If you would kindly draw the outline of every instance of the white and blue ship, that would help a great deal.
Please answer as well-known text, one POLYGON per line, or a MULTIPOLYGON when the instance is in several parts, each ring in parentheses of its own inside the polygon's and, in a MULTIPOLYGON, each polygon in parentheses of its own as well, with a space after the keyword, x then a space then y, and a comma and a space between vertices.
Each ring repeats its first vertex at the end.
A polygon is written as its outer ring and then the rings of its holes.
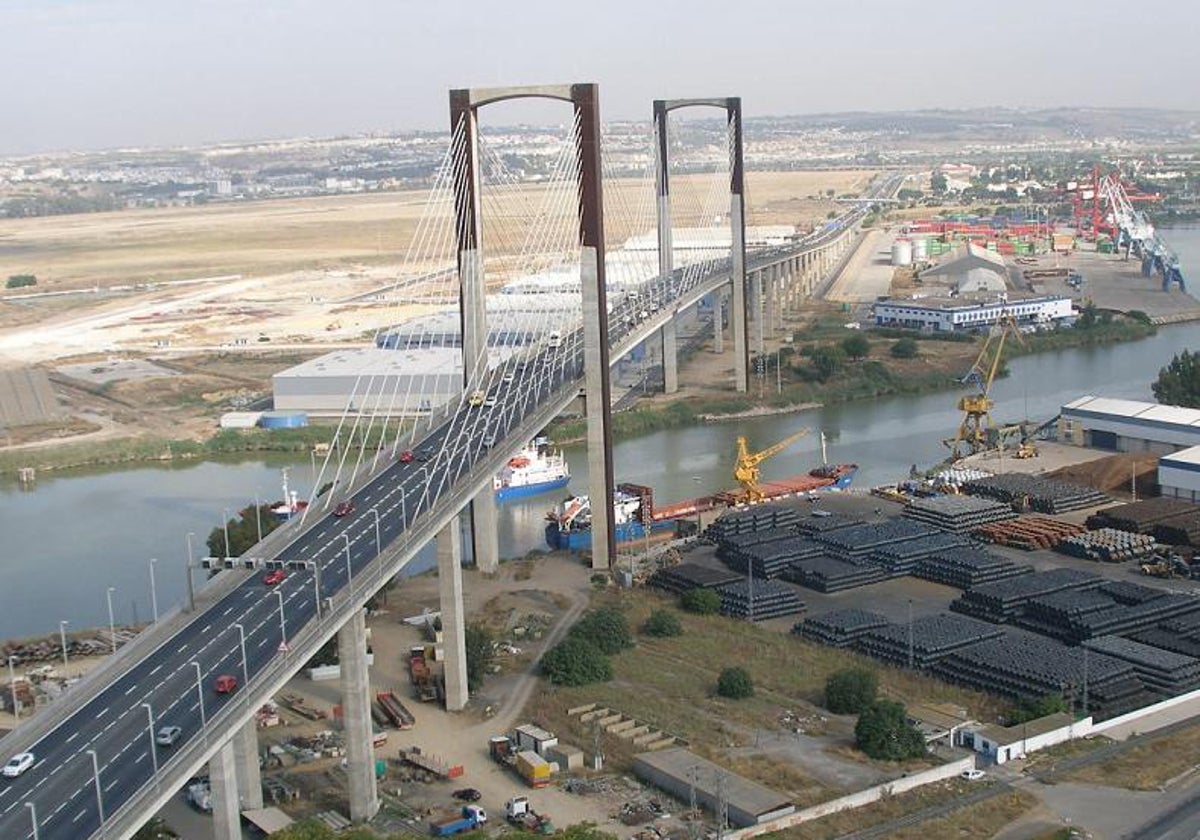
POLYGON ((530 496, 565 487, 570 480, 569 467, 562 453, 552 449, 546 438, 540 437, 532 441, 516 455, 510 459, 493 479, 493 485, 497 501, 530 496))

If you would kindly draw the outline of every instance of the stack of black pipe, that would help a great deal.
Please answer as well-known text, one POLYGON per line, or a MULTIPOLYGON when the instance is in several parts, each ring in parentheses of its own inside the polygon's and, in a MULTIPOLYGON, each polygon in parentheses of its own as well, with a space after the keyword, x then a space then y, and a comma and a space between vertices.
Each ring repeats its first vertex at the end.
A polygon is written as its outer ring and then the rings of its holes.
POLYGON ((1066 537, 1057 544, 1056 550, 1075 557, 1106 562, 1120 562, 1144 558, 1153 554, 1155 546, 1155 538, 1144 534, 1111 528, 1100 529, 1066 537))
POLYGON ((946 550, 971 546, 971 542, 968 538, 948 533, 936 533, 928 536, 879 547, 869 555, 869 561, 883 568, 891 578, 914 573, 922 560, 946 550))
POLYGON ((1167 696, 1182 694, 1200 687, 1200 659, 1163 650, 1132 640, 1115 636, 1103 636, 1085 641, 1083 645, 1090 650, 1130 663, 1145 686, 1156 693, 1167 696))
POLYGON ((711 568, 694 563, 683 563, 678 565, 661 569, 651 576, 648 585, 673 593, 678 594, 697 588, 715 589, 741 579, 741 575, 722 569, 711 568))
POLYGON ((888 626, 888 620, 882 615, 854 608, 847 608, 832 611, 816 617, 808 618, 794 627, 793 631, 804 638, 838 648, 850 647, 858 638, 871 631, 888 626))
POLYGON ((1137 533, 1150 534, 1157 523, 1188 515, 1200 515, 1200 507, 1190 502, 1168 497, 1156 497, 1139 501, 1110 507, 1089 516, 1086 523, 1090 530, 1108 528, 1137 533))
POLYGON ((940 530, 955 533, 967 533, 985 524, 1013 519, 1017 516, 1011 505, 981 497, 952 495, 913 500, 904 510, 903 516, 932 526, 940 530))
POLYGON ((1110 500, 1104 494, 1092 488, 1023 474, 1010 473, 973 480, 963 485, 963 491, 971 495, 991 498, 1007 504, 1027 499, 1032 510, 1045 513, 1057 514, 1101 505, 1110 500))
POLYGON ((1032 573, 1031 566, 1016 563, 976 547, 967 547, 944 549, 921 560, 913 573, 917 577, 963 589, 969 589, 991 582, 1032 573))
POLYGON ((827 516, 819 516, 812 515, 800 518, 795 525, 796 529, 802 534, 809 536, 815 536, 864 524, 862 520, 854 518, 838 513, 831 513, 827 516))
POLYGON ((774 581, 757 581, 750 582, 745 580, 723 586, 718 590, 721 597, 721 613, 732 617, 757 621, 803 612, 806 607, 793 588, 774 581))
POLYGON ((812 559, 796 561, 781 575, 782 579, 794 582, 819 592, 830 593, 863 586, 885 580, 887 576, 883 569, 876 565, 864 562, 857 564, 823 556, 812 559))
POLYGON ((952 653, 1002 635, 1002 629, 986 622, 950 614, 936 614, 915 618, 910 626, 906 623, 890 624, 886 627, 869 631, 854 642, 854 649, 885 661, 904 665, 908 662, 911 635, 912 662, 916 668, 926 669, 952 653))
POLYGON ((1070 569, 1054 569, 984 584, 968 590, 949 605, 952 611, 998 623, 1009 622, 1020 615, 1030 600, 1062 590, 1095 588, 1103 583, 1103 579, 1093 573, 1070 569))
POLYGON ((894 519, 855 526, 817 535, 814 538, 826 546, 828 556, 834 559, 852 562, 858 560, 864 560, 876 549, 907 541, 929 536, 937 532, 929 526, 902 519, 894 519))
POLYGON ((781 576, 795 561, 817 558, 824 554, 824 547, 810 538, 798 536, 794 532, 782 539, 757 543, 726 551, 723 555, 717 554, 732 569, 745 574, 750 570, 756 579, 769 579, 781 576))
POLYGON ((778 505, 763 504, 745 510, 725 513, 705 529, 705 537, 717 543, 731 536, 792 526, 801 518, 795 509, 778 505))

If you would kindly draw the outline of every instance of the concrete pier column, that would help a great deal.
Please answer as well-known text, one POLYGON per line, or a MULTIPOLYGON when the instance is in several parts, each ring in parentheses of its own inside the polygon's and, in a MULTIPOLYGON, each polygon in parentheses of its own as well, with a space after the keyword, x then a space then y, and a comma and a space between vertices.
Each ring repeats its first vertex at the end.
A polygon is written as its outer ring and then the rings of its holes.
POLYGON ((209 774, 213 812, 213 833, 215 840, 241 840, 240 807, 238 791, 235 752, 232 740, 225 743, 209 761, 209 774))
POLYGON ((346 750, 350 819, 355 822, 365 822, 374 817, 379 807, 375 774, 370 690, 366 646, 365 610, 356 610, 338 632, 337 638, 341 675, 341 685, 344 731, 346 750))
POLYGON ((726 296, 723 288, 715 293, 713 316, 714 352, 721 355, 724 351, 724 315, 726 307, 726 296))
POLYGON ((778 265, 769 268, 766 273, 766 291, 765 332, 772 335, 778 328, 777 324, 778 318, 778 287, 780 275, 780 269, 778 265))
POLYGON ((461 711, 468 701, 468 690, 465 649, 465 613, 463 601, 461 532, 458 518, 456 515, 436 537, 439 586, 439 598, 442 621, 446 707, 448 711, 461 711))
POLYGON ((663 326, 661 330, 664 378, 664 393, 671 394, 678 392, 678 364, 677 341, 677 323, 676 318, 672 316, 663 326))
POLYGON ((234 735, 232 742, 235 760, 237 788, 242 810, 255 810, 263 808, 263 794, 258 749, 257 726, 255 720, 251 718, 234 735))
POLYGON ((769 268, 754 272, 751 277, 752 300, 755 334, 754 345, 756 353, 761 357, 765 352, 766 321, 765 323, 766 307, 765 303, 766 275, 769 268))
POLYGON ((474 497, 471 505, 473 554, 476 567, 480 572, 491 574, 497 571, 499 563, 498 529, 497 508, 494 490, 490 483, 474 497))

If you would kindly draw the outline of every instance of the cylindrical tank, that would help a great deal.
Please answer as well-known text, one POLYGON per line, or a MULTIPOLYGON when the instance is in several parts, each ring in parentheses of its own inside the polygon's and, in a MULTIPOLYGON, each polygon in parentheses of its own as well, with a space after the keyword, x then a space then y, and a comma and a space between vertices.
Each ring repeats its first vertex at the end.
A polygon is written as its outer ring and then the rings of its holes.
POLYGON ((912 240, 912 260, 915 262, 926 260, 928 255, 927 246, 928 240, 924 238, 916 238, 912 240))
POLYGON ((896 239, 892 246, 892 266, 911 266, 913 259, 912 243, 906 239, 896 239))
POLYGON ((263 429, 280 429, 304 427, 308 425, 308 418, 306 412, 292 411, 270 411, 264 413, 258 422, 263 429))

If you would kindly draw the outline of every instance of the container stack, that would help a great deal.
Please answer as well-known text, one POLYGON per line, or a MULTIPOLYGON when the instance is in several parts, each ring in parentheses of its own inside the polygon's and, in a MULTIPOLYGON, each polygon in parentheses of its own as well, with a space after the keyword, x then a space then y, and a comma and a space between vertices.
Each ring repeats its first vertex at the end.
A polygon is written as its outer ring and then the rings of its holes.
POLYGON ((974 536, 991 543, 1028 551, 1054 548, 1066 537, 1086 532, 1084 527, 1039 515, 1023 515, 1014 520, 986 525, 974 530, 974 536))
POLYGON ((971 495, 989 498, 1008 504, 1027 500, 1031 509, 1040 513, 1057 514, 1098 506, 1110 501, 1104 494, 1092 488, 1030 475, 1009 473, 969 482, 963 485, 963 491, 971 495))
POLYGON ((1060 568, 992 582, 968 590, 949 605, 952 611, 997 623, 1009 622, 1021 615, 1026 605, 1033 599, 1059 591, 1096 588, 1103 583, 1103 579, 1089 572, 1060 568))
POLYGON ((904 509, 903 516, 932 526, 942 531, 953 533, 966 533, 986 524, 1008 520, 1016 517, 1011 505, 976 496, 948 495, 915 500, 904 509))
POLYGON ((823 593, 831 593, 859 587, 885 580, 887 576, 885 571, 880 567, 870 563, 856 564, 825 557, 819 557, 814 559, 797 561, 782 574, 783 579, 823 593))
POLYGON ((898 577, 914 573, 922 560, 946 550, 970 547, 970 540, 957 534, 943 533, 936 533, 929 536, 885 546, 875 550, 868 558, 870 562, 883 568, 891 578, 898 577))
POLYGON ((937 532, 929 526, 902 519, 894 519, 875 523, 865 524, 816 535, 815 539, 825 545, 830 558, 848 562, 865 561, 873 551, 883 547, 932 535, 937 532))
MULTIPOLYGON (((1053 640, 1016 630, 1007 630, 1002 637, 988 640, 953 653, 937 662, 932 669, 934 674, 948 681, 1022 700, 1033 701, 1050 694, 1062 694, 1072 699, 1076 710, 1080 708, 1085 674, 1083 660, 1079 650, 1053 640)), ((1135 708, 1152 699, 1136 675, 1131 664, 1101 653, 1089 655, 1087 665, 1088 711, 1110 717, 1135 708)))
POLYGON ((801 613, 806 608, 803 602, 792 588, 775 581, 740 581, 720 587, 721 605, 720 611, 723 615, 749 620, 758 621, 801 613))
POLYGON ((741 575, 722 569, 711 568, 694 563, 683 563, 678 565, 660 569, 649 578, 648 585, 675 594, 681 594, 694 588, 715 589, 741 579, 741 575))
POLYGON ((705 530, 705 537, 717 543, 731 536, 783 528, 794 525, 801 518, 795 509, 778 505, 763 504, 743 511, 728 512, 722 515, 705 530))
POLYGON ((1148 689, 1164 696, 1173 696, 1185 693, 1200 687, 1200 659, 1163 650, 1118 636, 1103 636, 1083 642, 1083 646, 1091 650, 1131 664, 1135 672, 1148 689))
POLYGON ((991 624, 962 616, 947 614, 921 616, 911 623, 893 624, 865 633, 853 645, 854 649, 886 662, 904 665, 908 662, 910 631, 913 663, 916 668, 925 670, 952 653, 1002 635, 1004 630, 991 624))
POLYGON ((837 648, 847 648, 868 632, 886 627, 889 622, 881 615, 867 611, 851 608, 831 611, 820 616, 806 619, 794 627, 793 631, 803 638, 837 648))
POLYGON ((812 559, 823 556, 825 550, 823 546, 811 539, 791 533, 785 539, 759 543, 747 546, 735 552, 728 552, 721 558, 730 568, 743 574, 751 573, 755 579, 772 579, 780 576, 794 563, 801 560, 812 559))
POLYGON ((1018 564, 975 547, 962 547, 954 549, 945 549, 921 560, 913 573, 917 577, 965 590, 974 588, 983 584, 1029 574, 1033 572, 1032 566, 1018 564))
POLYGON ((1058 551, 1076 557, 1105 562, 1120 562, 1142 559, 1153 555, 1157 540, 1153 537, 1142 534, 1110 528, 1103 528, 1097 530, 1071 536, 1062 540, 1057 547, 1058 551))

